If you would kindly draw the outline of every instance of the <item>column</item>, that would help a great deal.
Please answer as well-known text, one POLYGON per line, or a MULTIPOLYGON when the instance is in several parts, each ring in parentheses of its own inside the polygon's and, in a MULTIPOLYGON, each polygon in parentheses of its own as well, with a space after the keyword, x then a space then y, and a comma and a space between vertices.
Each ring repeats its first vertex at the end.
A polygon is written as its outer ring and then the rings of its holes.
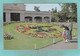
POLYGON ((24 13, 20 13, 20 21, 25 21, 24 18, 24 13))
POLYGON ((44 22, 44 17, 42 17, 42 22, 44 22))
POLYGON ((6 12, 6 22, 9 22, 10 20, 10 12, 6 12))
POLYGON ((34 17, 32 17, 32 22, 34 22, 34 17))
POLYGON ((50 18, 50 24, 51 22, 51 16, 50 18))

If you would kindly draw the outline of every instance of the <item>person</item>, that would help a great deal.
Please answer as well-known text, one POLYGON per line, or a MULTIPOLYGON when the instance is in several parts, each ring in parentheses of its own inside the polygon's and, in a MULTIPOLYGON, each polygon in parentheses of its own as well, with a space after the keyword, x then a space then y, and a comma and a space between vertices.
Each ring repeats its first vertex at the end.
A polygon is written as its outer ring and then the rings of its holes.
POLYGON ((64 26, 63 29, 63 33, 62 37, 63 35, 63 39, 66 43, 67 42, 69 41, 71 36, 70 33, 69 28, 66 26, 64 26))
POLYGON ((66 37, 65 38, 67 43, 71 38, 71 36, 70 31, 68 27, 65 27, 66 31, 66 37))
POLYGON ((71 24, 70 22, 70 21, 69 19, 68 22, 69 23, 70 23, 70 24, 67 24, 69 25, 67 27, 69 28, 70 34, 71 35, 69 39, 70 40, 72 40, 72 31, 73 23, 71 21, 71 24))
POLYGON ((63 28, 63 40, 66 41, 65 37, 66 39, 66 30, 67 29, 63 28))

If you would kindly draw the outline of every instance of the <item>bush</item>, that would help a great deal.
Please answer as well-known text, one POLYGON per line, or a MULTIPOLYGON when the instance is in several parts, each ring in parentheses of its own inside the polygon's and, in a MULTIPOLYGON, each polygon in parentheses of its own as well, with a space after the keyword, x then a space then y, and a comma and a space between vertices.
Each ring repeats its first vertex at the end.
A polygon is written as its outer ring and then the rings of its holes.
POLYGON ((13 22, 10 21, 6 23, 10 24, 13 22))
POLYGON ((5 40, 9 40, 13 39, 13 36, 10 35, 6 33, 4 34, 4 38, 5 40))
POLYGON ((10 24, 17 22, 15 21, 10 21, 8 22, 3 22, 3 25, 7 25, 10 24))
POLYGON ((9 23, 5 22, 4 21, 3 25, 7 25, 9 23))

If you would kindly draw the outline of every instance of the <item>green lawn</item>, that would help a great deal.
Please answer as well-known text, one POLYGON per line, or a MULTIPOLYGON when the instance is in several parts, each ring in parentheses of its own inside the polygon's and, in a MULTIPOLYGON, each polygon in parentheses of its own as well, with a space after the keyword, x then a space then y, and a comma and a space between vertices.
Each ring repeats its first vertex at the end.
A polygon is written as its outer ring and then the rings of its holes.
MULTIPOLYGON (((25 35, 19 32, 17 32, 15 28, 17 25, 21 25, 21 24, 28 24, 28 23, 13 23, 13 24, 9 24, 4 26, 4 33, 7 33, 11 35, 15 38, 11 40, 4 40, 4 49, 8 49, 8 50, 32 50, 32 49, 40 49, 40 48, 46 47, 46 46, 50 45, 56 42, 62 41, 62 37, 59 37, 59 38, 35 38, 25 35), (36 45, 36 48, 35 48, 35 45, 36 45)), ((55 26, 53 25, 54 28, 58 29, 60 31, 62 32, 63 31, 63 29, 61 29, 59 26, 55 26)), ((73 35, 77 36, 77 29, 73 29, 73 35), (76 33, 74 34, 74 32, 76 33)), ((37 24, 37 25, 52 25, 47 23, 46 24, 37 24)), ((35 22, 34 24, 36 24, 35 22)), ((30 23, 29 24, 30 24, 30 23)))

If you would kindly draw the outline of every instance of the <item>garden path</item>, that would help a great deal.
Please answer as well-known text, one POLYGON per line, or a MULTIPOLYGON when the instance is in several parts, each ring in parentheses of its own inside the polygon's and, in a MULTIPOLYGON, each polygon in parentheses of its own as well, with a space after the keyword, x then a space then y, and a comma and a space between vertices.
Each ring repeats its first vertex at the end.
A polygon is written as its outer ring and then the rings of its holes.
POLYGON ((77 37, 73 37, 73 39, 66 43, 63 41, 57 43, 46 47, 42 48, 43 50, 48 49, 52 49, 50 50, 55 49, 77 49, 77 45, 78 47, 77 42, 77 37))

